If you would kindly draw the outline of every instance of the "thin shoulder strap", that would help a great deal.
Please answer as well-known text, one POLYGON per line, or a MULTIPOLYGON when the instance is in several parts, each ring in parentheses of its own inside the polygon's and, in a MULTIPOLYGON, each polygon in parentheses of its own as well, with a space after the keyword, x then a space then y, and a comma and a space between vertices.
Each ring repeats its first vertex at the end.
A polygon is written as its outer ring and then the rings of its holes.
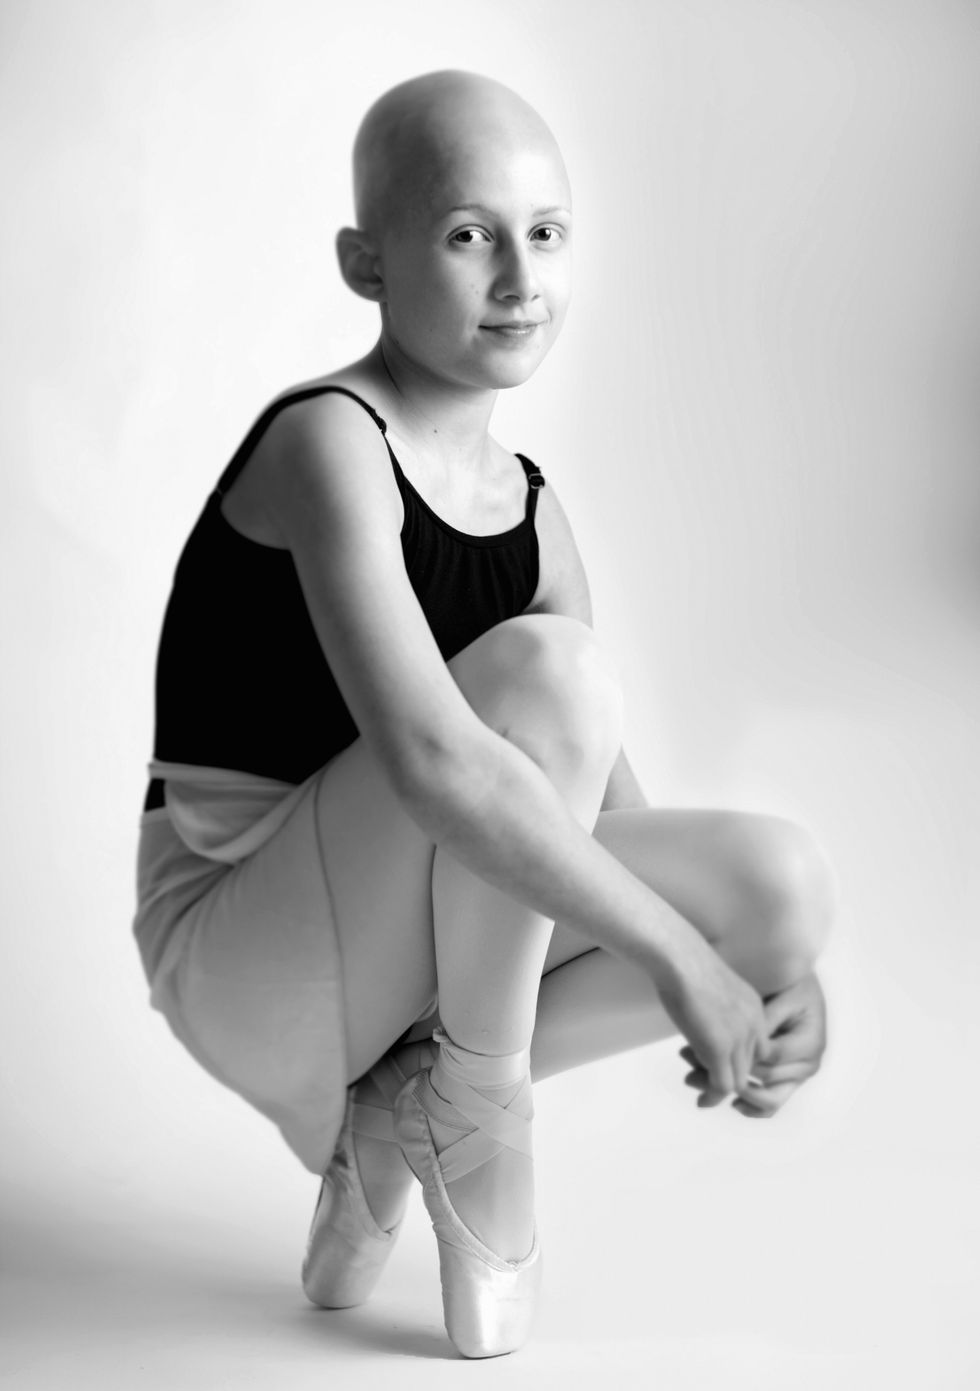
POLYGON ((253 425, 221 475, 213 491, 221 496, 230 486, 247 461, 266 429, 280 411, 293 404, 325 393, 334 392, 344 394, 356 402, 371 416, 383 435, 390 455, 391 451, 386 438, 386 423, 370 405, 354 392, 340 385, 328 384, 297 390, 274 401, 264 410, 253 425))
POLYGON ((546 481, 543 475, 532 461, 522 454, 517 453, 516 457, 519 459, 527 476, 530 489, 535 490, 545 487, 546 481))
POLYGON ((547 484, 543 475, 537 468, 532 461, 518 452, 517 457, 523 466, 528 482, 528 489, 525 513, 527 519, 533 519, 536 510, 537 492, 547 484))

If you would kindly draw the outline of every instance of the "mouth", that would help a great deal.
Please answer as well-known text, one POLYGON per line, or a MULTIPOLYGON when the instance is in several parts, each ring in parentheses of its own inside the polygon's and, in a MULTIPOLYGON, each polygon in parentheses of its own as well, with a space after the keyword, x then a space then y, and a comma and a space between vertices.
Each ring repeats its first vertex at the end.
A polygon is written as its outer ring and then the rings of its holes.
POLYGON ((529 339, 539 327, 543 326, 545 321, 511 321, 500 324, 484 324, 479 327, 484 330, 495 334, 505 339, 516 341, 521 341, 529 339))

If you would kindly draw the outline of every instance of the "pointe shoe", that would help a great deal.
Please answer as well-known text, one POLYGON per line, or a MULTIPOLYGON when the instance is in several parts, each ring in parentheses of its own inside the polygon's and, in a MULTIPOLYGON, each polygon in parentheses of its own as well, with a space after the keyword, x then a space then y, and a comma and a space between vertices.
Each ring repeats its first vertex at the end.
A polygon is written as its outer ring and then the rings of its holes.
MULTIPOLYGON (((357 1084, 349 1088, 344 1121, 332 1157, 323 1179, 308 1238, 302 1270, 302 1288, 312 1303, 325 1308, 348 1308, 365 1302, 372 1292, 396 1240, 402 1220, 386 1231, 376 1223, 367 1201, 356 1160, 354 1137, 355 1133, 396 1143, 390 1109, 356 1101, 357 1084)), ((366 1074, 391 1105, 409 1079, 390 1055, 386 1055, 366 1074)), ((406 1171, 406 1191, 410 1185, 410 1176, 406 1171)))
MULTIPOLYGON (((519 1261, 506 1260, 496 1254, 463 1223, 450 1202, 445 1185, 495 1156, 506 1146, 530 1155, 530 1121, 487 1099, 459 1077, 453 1075, 450 1088, 452 1101, 444 1100, 433 1088, 426 1068, 405 1084, 395 1103, 394 1130, 408 1163, 422 1184, 424 1201, 437 1236, 446 1330, 459 1352, 467 1358, 487 1358, 514 1351, 526 1341, 535 1311, 542 1270, 541 1252, 536 1227, 530 1252, 519 1261), (464 1131, 463 1137, 436 1153, 428 1118, 464 1131)), ((435 1030, 435 1040, 454 1048, 442 1030, 435 1030)), ((481 1080, 468 1065, 467 1071, 475 1084, 481 1080)))

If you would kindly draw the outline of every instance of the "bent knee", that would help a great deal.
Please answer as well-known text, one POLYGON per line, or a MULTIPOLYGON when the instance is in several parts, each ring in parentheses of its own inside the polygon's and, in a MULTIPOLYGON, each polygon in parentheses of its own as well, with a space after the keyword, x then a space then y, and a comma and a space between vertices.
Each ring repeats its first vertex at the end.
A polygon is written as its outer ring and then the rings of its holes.
POLYGON ((576 764, 586 760, 612 765, 622 741, 622 690, 612 660, 587 624, 559 614, 520 615, 494 626, 450 662, 451 671, 481 718, 540 762, 576 764))
POLYGON ((588 625, 574 618, 552 614, 520 615, 498 625, 487 634, 497 643, 496 659, 509 668, 519 682, 536 685, 562 698, 585 700, 594 699, 599 703, 611 703, 617 712, 622 702, 620 681, 611 656, 588 625))
POLYGON ((511 696, 501 734, 523 742, 544 743, 553 754, 558 749, 572 760, 593 757, 612 763, 622 743, 623 698, 619 678, 609 654, 586 624, 563 615, 527 615, 498 626, 495 632, 500 644, 497 657, 509 675, 511 696))
POLYGON ((736 833, 742 841, 740 859, 742 880, 750 902, 747 906, 765 932, 770 952, 777 954, 791 977, 798 977, 810 971, 827 943, 836 911, 838 893, 836 877, 822 849, 809 831, 792 821, 776 817, 754 816, 740 819, 736 833))

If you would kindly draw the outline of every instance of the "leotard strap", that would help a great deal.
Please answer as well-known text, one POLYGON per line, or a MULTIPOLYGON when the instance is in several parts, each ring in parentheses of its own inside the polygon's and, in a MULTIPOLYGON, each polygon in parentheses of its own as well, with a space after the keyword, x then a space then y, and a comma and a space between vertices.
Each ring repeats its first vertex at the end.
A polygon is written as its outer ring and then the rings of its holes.
POLYGON ((317 396, 331 392, 344 394, 361 406, 372 418, 387 442, 385 421, 370 404, 350 389, 336 384, 327 384, 319 386, 304 388, 288 394, 271 403, 261 414, 251 428, 220 477, 214 490, 220 497, 227 491, 248 460, 262 436, 275 417, 286 407, 317 396))

